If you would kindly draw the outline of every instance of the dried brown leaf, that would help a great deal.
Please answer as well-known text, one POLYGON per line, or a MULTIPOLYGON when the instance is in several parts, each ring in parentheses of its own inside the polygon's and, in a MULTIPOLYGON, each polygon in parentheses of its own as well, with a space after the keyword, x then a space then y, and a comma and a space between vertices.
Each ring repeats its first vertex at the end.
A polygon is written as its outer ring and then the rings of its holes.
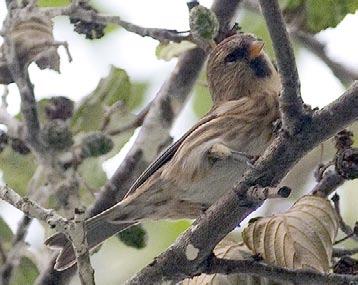
MULTIPOLYGON (((14 20, 14 23, 10 26, 8 36, 14 45, 19 65, 22 67, 27 65, 34 61, 35 61, 39 68, 42 69, 49 68, 59 72, 60 58, 57 52, 57 48, 59 44, 55 42, 52 31, 53 31, 53 24, 51 19, 43 15, 38 15, 34 12, 24 19, 19 18, 14 20)), ((0 52, 0 84, 8 84, 13 82, 4 57, 4 46, 2 46, 0 52)))
POLYGON ((252 223, 244 230, 242 235, 245 243, 255 254, 259 254, 267 263, 292 269, 310 269, 322 272, 328 272, 331 264, 332 246, 336 236, 338 228, 338 224, 335 211, 328 200, 324 198, 313 196, 305 196, 300 199, 285 213, 266 218, 262 218, 252 223))

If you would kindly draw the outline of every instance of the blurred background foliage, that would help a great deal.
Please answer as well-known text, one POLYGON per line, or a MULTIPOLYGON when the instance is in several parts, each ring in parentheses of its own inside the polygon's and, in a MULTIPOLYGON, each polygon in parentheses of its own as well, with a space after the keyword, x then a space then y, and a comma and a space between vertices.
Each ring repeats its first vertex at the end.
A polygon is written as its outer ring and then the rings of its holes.
MULTIPOLYGON (((108 129, 112 129, 127 125, 155 94, 157 90, 151 89, 151 83, 155 76, 142 80, 133 80, 121 66, 112 65, 107 75, 100 80, 94 90, 77 102, 75 112, 71 120, 71 129, 74 134, 75 144, 80 142, 85 132, 101 130, 105 112, 120 101, 121 105, 111 118, 108 129)), ((150 222, 114 237, 104 244, 101 249, 92 259, 98 284, 121 284, 128 278, 164 250, 190 225, 190 221, 163 221, 159 222, 150 222)), ((303 30, 314 34, 326 29, 335 28, 347 14, 355 12, 358 8, 358 0, 282 0, 281 3, 286 15, 289 19, 296 20, 299 13, 297 25, 303 30)), ((98 190, 107 180, 108 172, 103 163, 118 155, 134 134, 133 129, 114 136, 114 148, 106 155, 87 159, 79 166, 79 172, 85 183, 81 188, 81 196, 89 206, 95 199, 89 192, 98 190)), ((35 159, 32 154, 22 155, 7 146, 0 154, 0 167, 3 181, 23 195, 27 194, 27 186, 36 168, 35 159)), ((295 189, 290 201, 295 200, 313 185, 313 169, 322 161, 328 161, 333 157, 334 149, 331 142, 326 142, 324 146, 313 151, 299 163, 283 183, 295 189)), ((263 18, 251 10, 241 9, 237 20, 242 31, 254 33, 265 41, 265 48, 271 57, 274 57, 271 41, 263 18)), ((191 124, 206 113, 212 105, 206 82, 206 75, 203 71, 193 91, 188 107, 194 116, 191 124)), ((39 272, 35 264, 37 251, 41 246, 41 240, 21 259, 11 284, 32 284, 39 272)), ((343 187, 343 215, 351 225, 356 221, 355 201, 358 197, 356 193, 353 199, 347 199, 346 192, 353 193, 356 183, 351 181, 343 187)), ((166 44, 159 45, 156 50, 156 56, 160 59, 170 60, 191 46, 187 44, 166 44)), ((6 216, 6 221, 0 218, 0 240, 6 252, 11 246, 14 229, 7 226, 12 217, 6 216)), ((268 202, 258 214, 263 215, 287 208, 290 200, 268 202)), ((59 7, 68 5, 68 0, 39 0, 38 4, 43 7, 59 7)), ((106 41, 118 32, 118 26, 107 25, 104 38, 92 40, 96 42, 106 41)), ((45 98, 38 101, 41 122, 45 122, 44 107, 49 101, 45 98)), ((101 12, 111 13, 100 1, 92 1, 93 6, 101 12)), ((303 48, 295 42, 294 47, 297 56, 301 53, 303 48)), ((354 245, 349 241, 345 245, 349 247, 354 245)), ((72 284, 77 284, 79 280, 75 279, 72 284)), ((109 47, 109 53, 116 53, 109 47)), ((4 261, 0 255, 0 265, 4 261)), ((358 131, 355 125, 352 131, 358 131)), ((62 94, 68 97, 72 94, 62 94)), ((84 40, 90 44, 90 40, 84 40)))

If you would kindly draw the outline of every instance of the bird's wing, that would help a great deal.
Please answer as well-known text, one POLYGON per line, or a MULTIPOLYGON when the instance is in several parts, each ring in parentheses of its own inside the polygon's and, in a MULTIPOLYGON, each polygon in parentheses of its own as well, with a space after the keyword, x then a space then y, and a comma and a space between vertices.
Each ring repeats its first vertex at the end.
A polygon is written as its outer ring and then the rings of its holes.
POLYGON ((169 146, 161 155, 157 157, 138 178, 131 187, 127 193, 124 198, 128 197, 132 193, 140 186, 160 168, 172 158, 180 146, 187 137, 195 130, 202 125, 206 123, 216 117, 213 113, 204 117, 198 122, 190 129, 178 140, 169 146))

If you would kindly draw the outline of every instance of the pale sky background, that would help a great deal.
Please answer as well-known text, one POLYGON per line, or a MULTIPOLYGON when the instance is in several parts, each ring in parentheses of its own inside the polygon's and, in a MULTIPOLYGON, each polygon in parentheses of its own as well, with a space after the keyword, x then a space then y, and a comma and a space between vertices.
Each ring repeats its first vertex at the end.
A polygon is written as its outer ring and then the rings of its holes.
MULTIPOLYGON (((176 60, 168 62, 158 60, 155 56, 155 49, 158 42, 149 38, 144 38, 127 32, 123 29, 113 32, 102 40, 98 41, 85 40, 83 36, 73 32, 73 27, 65 17, 55 19, 54 31, 55 39, 61 41, 68 41, 71 54, 74 60, 70 64, 63 48, 58 49, 61 56, 61 74, 49 70, 41 71, 33 64, 30 68, 31 78, 35 86, 35 92, 37 99, 57 95, 67 96, 76 101, 92 91, 96 86, 100 78, 106 76, 110 64, 125 69, 132 79, 141 80, 150 80, 150 87, 148 91, 148 96, 153 97, 156 93, 173 68, 176 60)), ((181 30, 188 30, 188 13, 186 2, 181 0, 120 0, 101 0, 100 4, 108 13, 121 16, 123 20, 147 27, 157 27, 181 30)), ((315 107, 322 107, 336 98, 342 93, 344 89, 328 68, 313 55, 302 50, 297 59, 302 88, 302 95, 305 102, 315 107)), ((325 41, 330 55, 353 68, 358 68, 358 40, 357 36, 358 14, 347 16, 341 24, 335 29, 329 29, 319 34, 319 38, 325 41)), ((190 100, 183 112, 178 119, 172 132, 176 139, 195 122, 196 117, 192 111, 190 100)), ((14 229, 20 216, 17 210, 0 203, 0 214, 6 213, 5 219, 14 229)), ((113 173, 133 141, 133 138, 115 158, 105 164, 105 169, 109 175, 113 173)), ((16 86, 10 84, 9 109, 12 114, 16 114, 19 110, 19 98, 16 86)), ((32 226, 31 233, 28 240, 36 246, 41 245, 42 241, 38 239, 40 228, 35 222, 32 226)), ((6 13, 5 0, 0 0, 0 24, 6 13)), ((209 7, 212 1, 208 0, 201 0, 201 4, 209 7)), ((0 85, 0 95, 3 89, 0 85)))

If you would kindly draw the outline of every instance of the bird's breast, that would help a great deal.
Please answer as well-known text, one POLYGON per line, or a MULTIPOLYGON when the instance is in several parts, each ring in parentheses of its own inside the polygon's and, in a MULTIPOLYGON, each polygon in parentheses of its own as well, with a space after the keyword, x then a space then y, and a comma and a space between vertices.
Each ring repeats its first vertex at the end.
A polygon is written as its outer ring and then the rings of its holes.
MULTIPOLYGON (((218 161, 208 167, 207 165, 200 166, 205 169, 200 176, 196 179, 189 180, 183 184, 185 191, 180 192, 180 199, 187 200, 197 203, 204 203, 209 206, 222 197, 227 192, 231 190, 236 182, 238 182, 242 175, 247 170, 249 166, 244 160, 240 161, 234 158, 231 158, 220 161, 218 161)), ((232 136, 230 141, 223 141, 226 145, 234 150, 242 152, 251 155, 261 155, 268 145, 270 137, 270 131, 266 130, 257 135, 244 143, 243 142, 244 140, 239 133, 236 138, 232 136)))

